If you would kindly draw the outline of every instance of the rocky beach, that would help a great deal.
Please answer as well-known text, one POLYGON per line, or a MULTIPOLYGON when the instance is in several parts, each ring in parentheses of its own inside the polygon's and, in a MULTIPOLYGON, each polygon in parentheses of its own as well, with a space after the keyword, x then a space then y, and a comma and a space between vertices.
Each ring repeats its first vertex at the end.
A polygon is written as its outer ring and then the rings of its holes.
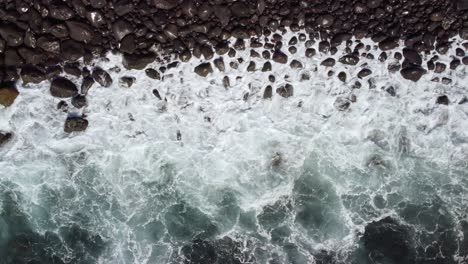
POLYGON ((204 263, 427 264, 468 264, 468 0, 364 0, 358 1, 322 0, 0 0, 0 264, 43 263, 204 263))

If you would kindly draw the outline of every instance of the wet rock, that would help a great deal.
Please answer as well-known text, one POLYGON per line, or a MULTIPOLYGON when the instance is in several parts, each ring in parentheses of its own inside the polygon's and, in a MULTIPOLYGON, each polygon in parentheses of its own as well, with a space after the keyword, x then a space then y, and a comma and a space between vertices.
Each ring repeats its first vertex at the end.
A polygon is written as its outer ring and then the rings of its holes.
POLYGON ((155 61, 156 57, 157 56, 153 53, 150 53, 146 54, 124 54, 123 59, 123 64, 126 69, 130 69, 143 70, 149 64, 155 61))
POLYGON ((214 54, 213 50, 210 46, 206 45, 203 45, 201 48, 201 53, 206 60, 209 60, 213 58, 214 54))
POLYGON ((370 223, 365 228, 365 232, 362 238, 366 252, 368 252, 369 258, 380 262, 386 258, 395 263, 400 263, 405 264, 414 263, 415 254, 410 231, 408 228, 402 225, 392 218, 386 217, 385 219, 370 223))
POLYGON ((106 87, 110 87, 112 85, 113 81, 111 77, 107 72, 102 69, 98 67, 94 69, 92 73, 92 78, 98 83, 102 86, 108 88, 106 87))
POLYGON ((303 68, 303 64, 297 60, 293 60, 290 64, 290 67, 293 69, 301 69, 303 68))
POLYGON ((152 2, 156 8, 167 10, 175 8, 178 5, 183 1, 179 0, 152 0, 152 2))
POLYGON ((219 71, 224 72, 225 70, 225 65, 224 61, 222 57, 215 59, 213 62, 216 68, 218 68, 219 71))
POLYGON ((358 77, 361 78, 361 79, 366 77, 372 74, 372 71, 369 69, 363 69, 358 73, 358 77))
POLYGON ((7 49, 4 53, 4 65, 9 66, 17 66, 15 67, 21 66, 24 64, 24 60, 21 57, 17 52, 16 50, 12 49, 7 49))
POLYGON ((359 57, 349 54, 351 55, 346 55, 340 58, 339 61, 340 63, 348 65, 353 65, 351 66, 357 65, 357 64, 359 61, 359 57))
POLYGON ((65 63, 64 69, 63 67, 65 73, 72 75, 76 77, 80 77, 81 75, 81 71, 77 64, 73 64, 67 63, 66 65, 65 63))
POLYGON ((13 137, 12 133, 2 132, 0 132, 0 147, 4 145, 9 142, 12 138, 13 137))
POLYGON ((59 38, 60 39, 66 38, 68 35, 68 28, 63 24, 57 24, 53 26, 49 29, 50 34, 51 34, 55 37, 59 38))
POLYGON ((265 88, 263 96, 264 99, 268 99, 272 98, 272 87, 269 85, 265 88))
POLYGON ((0 36, 5 40, 7 45, 11 47, 15 47, 19 46, 23 44, 23 33, 20 29, 13 25, 9 24, 3 24, 3 22, 1 26, 0 24, 0 36))
POLYGON ((450 101, 448 97, 445 95, 441 95, 443 96, 439 96, 436 101, 436 104, 449 105, 450 101))
POLYGON ((379 55, 378 60, 381 62, 385 62, 387 59, 387 53, 385 52, 383 52, 379 55))
POLYGON ((123 88, 129 88, 133 85, 137 78, 129 76, 124 76, 119 79, 119 86, 123 88))
POLYGON ((74 83, 67 79, 62 77, 57 77, 51 82, 50 91, 51 95, 55 97, 61 98, 65 98, 72 97, 78 93, 78 90, 74 83))
POLYGON ((398 72, 401 68, 401 64, 400 63, 396 61, 396 62, 389 63, 388 68, 388 69, 390 73, 394 73, 398 72))
POLYGON ((149 78, 157 80, 161 80, 161 76, 159 72, 157 70, 150 68, 149 68, 145 70, 145 73, 149 78))
POLYGON ((458 67, 459 65, 460 67, 461 61, 459 59, 455 58, 450 62, 450 69, 453 70, 457 69, 458 67))
POLYGON ((333 58, 329 58, 325 59, 325 60, 321 62, 321 65, 327 67, 333 67, 336 63, 335 59, 333 58))
POLYGON ((191 50, 185 50, 179 55, 179 59, 183 62, 187 62, 191 59, 192 55, 190 51, 191 50))
POLYGON ((272 57, 271 56, 270 52, 265 50, 265 51, 262 52, 262 58, 266 59, 264 60, 268 60, 272 57))
POLYGON ((252 72, 255 71, 256 67, 256 66, 255 62, 251 61, 248 66, 247 69, 248 72, 252 72))
POLYGON ((273 54, 273 58, 272 56, 273 61, 274 61, 281 64, 286 64, 288 60, 288 56, 279 50, 276 50, 273 54))
POLYGON ((120 41, 126 36, 134 31, 134 29, 132 25, 130 23, 123 19, 119 19, 113 23, 112 28, 113 33, 114 37, 117 41, 120 41))
POLYGON ((306 48, 305 55, 308 58, 310 58, 316 55, 316 50, 313 48, 308 48, 307 50, 306 48))
POLYGON ((319 45, 318 48, 319 52, 323 53, 327 53, 329 52, 331 47, 329 42, 327 41, 321 41, 320 43, 319 41, 319 45))
POLYGON ((245 45, 245 41, 242 39, 237 39, 233 46, 233 48, 239 51, 245 50, 246 46, 245 45))
POLYGON ((263 72, 267 72, 272 70, 272 64, 268 61, 266 62, 265 62, 263 66, 261 71, 263 72))
POLYGON ((346 82, 347 78, 347 76, 345 72, 340 72, 337 76, 340 81, 345 82, 346 82))
POLYGON ((71 102, 73 106, 79 109, 85 107, 87 105, 87 101, 85 96, 83 95, 77 95, 72 98, 71 102))
POLYGON ((438 62, 435 65, 435 67, 434 72, 437 73, 441 73, 445 71, 447 66, 444 63, 438 62))
POLYGON ((275 76, 274 75, 270 75, 269 74, 268 79, 271 83, 274 83, 275 81, 275 76))
POLYGON ((328 28, 332 26, 335 20, 335 18, 333 16, 329 15, 323 15, 318 17, 316 22, 318 26, 324 28, 328 28))
POLYGON ((408 66, 400 71, 401 74, 403 78, 416 82, 422 77, 422 75, 426 73, 426 71, 422 68, 418 66, 408 66))
POLYGON ((42 70, 35 66, 29 65, 22 67, 20 75, 23 82, 23 84, 33 83, 37 84, 47 79, 46 75, 43 70, 42 70))
POLYGON ((134 9, 133 3, 129 0, 118 0, 114 5, 114 9, 115 13, 119 16, 123 16, 127 14, 132 12, 134 9))
POLYGON ((81 93, 83 94, 87 94, 89 90, 92 86, 94 83, 94 81, 92 77, 90 76, 84 77, 81 85, 81 93))
POLYGON ((94 35, 92 28, 86 24, 80 22, 72 21, 67 21, 65 22, 67 26, 69 31, 69 35, 73 40, 86 43, 90 43, 91 42, 93 38, 93 33, 94 35))
POLYGON ((397 40, 396 39, 388 38, 380 42, 379 43, 379 48, 383 51, 388 51, 397 48, 399 45, 397 40))
POLYGON ((468 56, 464 57, 462 60, 462 62, 464 65, 468 65, 468 56))
POLYGON ((64 128, 64 132, 68 133, 77 132, 81 132, 86 130, 88 126, 88 121, 85 119, 81 117, 68 117, 65 122, 64 128))
POLYGON ((212 63, 206 62, 208 63, 203 63, 195 67, 194 72, 203 77, 206 77, 208 74, 213 72, 213 70, 211 64, 212 63))
POLYGON ((50 6, 49 11, 49 16, 55 19, 60 20, 67 20, 71 19, 74 15, 74 13, 72 9, 67 6, 63 4, 59 5, 54 5, 50 6))
POLYGON ((464 57, 465 55, 466 54, 464 50, 460 48, 456 48, 455 53, 456 51, 456 56, 459 57, 464 57))
POLYGON ((231 87, 230 82, 230 80, 228 76, 224 76, 223 79, 223 85, 225 89, 229 89, 227 88, 231 87))
POLYGON ((3 105, 4 107, 8 107, 12 105, 16 99, 18 97, 19 93, 14 84, 15 83, 0 83, 0 105, 3 105))
POLYGON ((37 46, 44 50, 45 51, 50 53, 59 54, 61 49, 60 47, 60 43, 59 41, 52 38, 44 37, 40 37, 37 41, 37 46))
POLYGON ((284 86, 280 87, 276 89, 276 93, 285 98, 289 98, 289 97, 293 96, 294 92, 294 89, 292 85, 288 84, 287 84, 284 86))
POLYGON ((75 61, 79 59, 84 56, 85 52, 83 44, 80 43, 73 40, 67 40, 61 43, 61 56, 62 56, 64 60, 71 61, 75 61))
POLYGON ((88 2, 90 3, 93 8, 100 9, 105 7, 107 3, 107 0, 89 0, 88 2))
POLYGON ((158 98, 160 100, 162 100, 162 98, 158 90, 157 89, 153 89, 153 91, 152 91, 154 96, 158 98))
POLYGON ((413 64, 420 65, 422 64, 422 59, 418 52, 413 49, 405 48, 403 50, 403 55, 408 62, 413 64))
POLYGON ((340 110, 338 111, 343 111, 347 110, 350 106, 351 105, 351 101, 348 98, 344 97, 337 97, 333 105, 334 105, 335 109, 340 110))

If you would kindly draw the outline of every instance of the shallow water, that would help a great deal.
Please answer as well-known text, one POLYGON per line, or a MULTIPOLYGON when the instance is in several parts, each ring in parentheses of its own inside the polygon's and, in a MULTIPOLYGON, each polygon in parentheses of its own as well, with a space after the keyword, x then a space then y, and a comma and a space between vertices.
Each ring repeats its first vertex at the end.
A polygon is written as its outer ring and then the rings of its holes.
MULTIPOLYGON (((370 263, 357 253, 362 246, 360 239, 367 223, 391 216, 408 225, 414 230, 413 242, 421 258, 418 263, 465 263, 468 243, 463 235, 463 221, 467 221, 468 187, 468 104, 457 104, 468 91, 466 67, 460 67, 453 73, 451 86, 432 83, 430 73, 416 84, 402 79, 399 74, 391 74, 377 61, 368 61, 375 87, 365 79, 361 89, 351 89, 352 80, 345 84, 327 76, 328 69, 319 65, 326 55, 320 55, 312 59, 297 58, 303 62, 305 69, 293 72, 287 65, 272 65, 277 80, 272 91, 288 82, 294 86, 294 96, 287 99, 275 95, 271 101, 262 99, 269 73, 243 71, 248 64, 203 78, 192 72, 197 60, 167 71, 163 81, 155 81, 136 71, 111 72, 115 83, 109 88, 92 87, 87 97, 89 106, 84 110, 90 125, 85 133, 64 134, 62 126, 68 114, 56 109, 58 100, 49 95, 48 83, 19 87, 21 94, 11 108, 0 110, 0 129, 14 131, 16 137, 0 150, 0 253, 6 256, 6 264, 30 255, 48 263, 127 263, 370 263), (334 109, 335 98, 355 94, 358 100, 346 112, 334 109), (134 76, 138 79, 131 89, 119 87, 118 80, 120 76, 134 76), (446 94, 452 102, 449 106, 434 104, 439 94, 446 94), (221 82, 224 75, 230 76, 231 87, 226 90, 221 82), (156 88, 167 101, 158 100, 151 92, 156 88), (437 256, 427 254, 429 245, 438 248, 437 256), (390 86, 395 87, 396 97, 384 90, 390 86)), ((109 61, 95 62, 106 70, 122 65, 120 56, 108 54, 109 61)), ((357 67, 348 67, 346 71, 359 71, 357 67)), ((70 114, 81 112, 70 107, 70 114)), ((345 68, 337 65, 335 73, 345 68)), ((240 54, 248 59, 248 51, 240 54)), ((259 68, 263 63, 255 58, 259 68)), ((231 59, 226 56, 226 66, 231 59)))

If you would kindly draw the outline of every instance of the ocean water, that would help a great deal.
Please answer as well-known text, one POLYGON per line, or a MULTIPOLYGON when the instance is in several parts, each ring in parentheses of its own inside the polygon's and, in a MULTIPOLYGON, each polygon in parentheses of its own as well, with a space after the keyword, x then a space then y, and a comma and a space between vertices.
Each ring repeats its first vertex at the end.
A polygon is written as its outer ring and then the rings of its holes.
MULTIPOLYGON (((273 72, 247 72, 249 49, 238 54, 246 60, 235 70, 228 66, 232 59, 225 55, 226 72, 215 71, 206 78, 196 75, 192 69, 201 62, 196 59, 167 71, 161 81, 149 79, 143 72, 124 70, 120 55, 112 54, 94 63, 111 73, 114 81, 110 88, 94 85, 87 96, 88 106, 81 111, 70 106, 68 113, 56 109, 58 101, 49 94, 49 82, 27 86, 19 84, 20 95, 12 107, 0 110, 0 129, 15 132, 14 139, 0 149, 0 247, 1 263, 62 263, 397 263, 372 261, 359 255, 366 224, 389 216, 411 227, 414 233, 412 242, 422 259, 419 263, 467 263, 468 241, 466 229, 468 196, 468 104, 459 104, 468 92, 466 65, 449 74, 453 84, 445 85, 431 81, 435 74, 426 74, 418 84, 402 79, 400 75, 388 73, 387 66, 394 61, 363 60, 356 66, 336 66, 332 69, 319 65, 329 55, 319 54, 310 60, 303 57, 304 49, 301 45, 296 55, 289 55, 303 62, 304 70, 291 70, 288 65, 273 64, 273 72), (63 125, 67 115, 87 115, 89 126, 84 133, 65 134, 63 125), (364 61, 374 73, 361 81, 362 88, 352 89, 355 78, 364 61), (350 98, 354 94, 357 100, 345 111, 338 111, 334 106, 336 98, 350 98), (294 95, 288 99, 280 96, 274 91, 287 83, 294 87, 294 95), (137 77, 132 88, 120 87, 118 79, 123 76, 137 77), (446 94, 451 102, 448 106, 435 104, 437 96, 446 94), (342 69, 350 73, 346 85, 335 77, 342 69), (273 99, 262 99, 266 85, 273 86, 273 99), (231 87, 223 87, 223 76, 229 76, 231 87), (153 96, 152 89, 157 89, 164 101, 153 96), (270 74, 276 77, 275 84, 267 81, 270 74), (336 71, 334 77, 327 77, 328 70, 336 71), (391 86, 396 96, 388 92, 391 86)), ((260 70, 264 60, 253 58, 260 70)), ((78 86, 81 80, 69 76, 78 86)), ((450 61, 450 53, 440 60, 450 61)), ((381 52, 374 50, 375 58, 381 52)))

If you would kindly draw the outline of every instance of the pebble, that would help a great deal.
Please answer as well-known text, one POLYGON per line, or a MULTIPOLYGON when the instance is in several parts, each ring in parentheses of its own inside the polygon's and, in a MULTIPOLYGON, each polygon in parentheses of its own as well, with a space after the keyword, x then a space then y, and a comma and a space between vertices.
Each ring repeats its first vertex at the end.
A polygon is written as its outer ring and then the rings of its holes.
POLYGON ((86 130, 88 126, 88 122, 85 118, 79 117, 68 117, 65 122, 64 128, 64 132, 68 133, 77 132, 81 132, 86 130))
POLYGON ((60 98, 67 98, 75 96, 78 92, 78 90, 75 84, 69 80, 63 77, 57 77, 51 81, 50 92, 52 96, 60 98))
POLYGON ((410 80, 414 82, 417 82, 422 76, 426 71, 422 68, 419 66, 408 66, 400 71, 402 77, 408 80, 410 80))
POLYGON ((212 63, 206 62, 208 63, 202 63, 199 65, 195 67, 194 72, 198 74, 198 75, 203 77, 207 77, 209 73, 212 73, 213 71, 211 64, 212 63))
POLYGON ((339 60, 340 63, 347 65, 353 65, 351 66, 357 65, 357 64, 359 61, 359 57, 358 57, 355 55, 349 54, 351 55, 346 55, 341 57, 339 60))
POLYGON ((274 61, 281 64, 286 64, 288 60, 288 56, 281 51, 280 50, 276 50, 273 54, 273 58, 272 56, 273 61, 274 61))
POLYGON ((265 62, 261 70, 263 72, 267 72, 272 70, 272 64, 268 61, 266 62, 265 62))
POLYGON ((156 80, 161 80, 161 76, 159 72, 155 69, 151 68, 149 68, 145 70, 145 74, 150 78, 156 80))
POLYGON ((366 77, 372 74, 372 71, 369 69, 363 69, 358 73, 358 77, 361 78, 361 79, 366 77))
POLYGON ((297 60, 292 60, 290 64, 290 67, 293 69, 301 69, 303 68, 303 64, 297 60))
POLYGON ((321 63, 322 66, 329 67, 333 67, 336 63, 335 59, 333 58, 328 58, 324 60, 321 63))

